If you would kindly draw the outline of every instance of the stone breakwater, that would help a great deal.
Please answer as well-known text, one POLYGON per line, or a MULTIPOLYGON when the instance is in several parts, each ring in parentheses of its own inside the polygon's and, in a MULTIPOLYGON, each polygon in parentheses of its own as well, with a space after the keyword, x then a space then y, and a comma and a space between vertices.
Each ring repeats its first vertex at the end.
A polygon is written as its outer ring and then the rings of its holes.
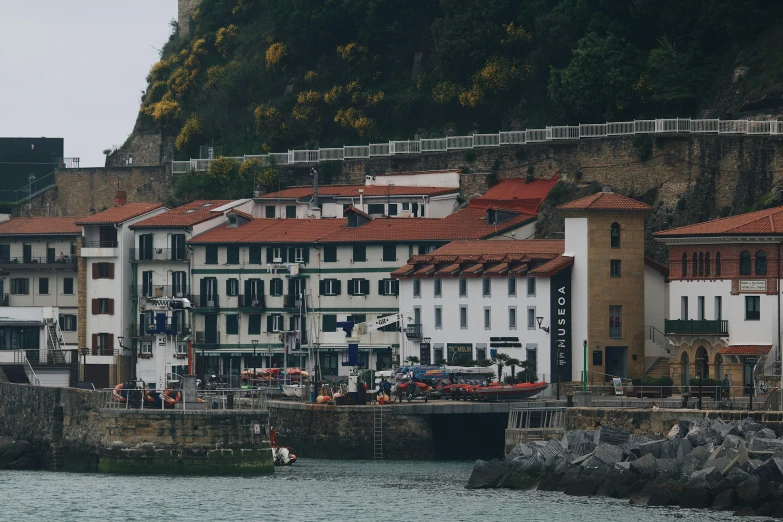
POLYGON ((783 438, 778 438, 773 431, 749 418, 739 422, 725 422, 719 419, 706 418, 701 420, 679 419, 665 438, 644 436, 604 426, 595 431, 575 430, 566 432, 562 439, 517 444, 504 460, 476 461, 466 489, 491 488, 532 489, 563 492, 575 496, 605 496, 627 499, 634 504, 654 506, 679 506, 685 508, 708 508, 733 511, 739 515, 783 518, 783 438))

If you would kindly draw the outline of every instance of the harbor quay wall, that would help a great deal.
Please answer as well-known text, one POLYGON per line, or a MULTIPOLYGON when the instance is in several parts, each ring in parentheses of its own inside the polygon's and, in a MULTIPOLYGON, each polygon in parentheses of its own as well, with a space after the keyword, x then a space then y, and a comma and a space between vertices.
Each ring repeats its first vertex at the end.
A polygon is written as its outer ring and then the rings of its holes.
POLYGON ((104 410, 101 393, 69 388, 51 388, 27 385, 0 383, 0 437, 26 442, 29 446, 30 468, 73 471, 96 471, 134 473, 183 473, 216 474, 268 473, 273 471, 272 454, 263 427, 269 420, 266 412, 198 410, 194 411, 104 410))

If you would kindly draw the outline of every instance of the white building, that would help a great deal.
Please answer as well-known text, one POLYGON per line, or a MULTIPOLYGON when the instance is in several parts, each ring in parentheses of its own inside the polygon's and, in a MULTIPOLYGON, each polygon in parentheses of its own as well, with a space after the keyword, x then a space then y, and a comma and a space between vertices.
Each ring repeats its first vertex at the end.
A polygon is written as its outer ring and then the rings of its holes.
POLYGON ((129 225, 167 211, 163 203, 126 203, 121 193, 115 207, 77 221, 83 228, 83 246, 81 252, 81 268, 84 272, 85 284, 84 341, 89 353, 86 359, 84 380, 92 382, 98 387, 106 387, 129 378, 130 368, 134 317, 130 289, 134 280, 131 259, 134 247, 134 233, 129 225), (119 341, 123 338, 122 344, 127 350, 122 348, 119 341))
MULTIPOLYGON (((404 260, 417 253, 425 254, 455 239, 487 239, 528 229, 536 223, 533 215, 467 209, 441 219, 376 219, 356 209, 348 209, 346 219, 281 220, 275 219, 254 219, 250 222, 222 225, 192 239, 193 255, 194 321, 196 356, 206 359, 206 372, 216 374, 238 373, 242 368, 257 366, 283 366, 287 348, 291 366, 308 366, 307 354, 311 348, 318 354, 318 363, 324 376, 347 375, 347 369, 342 367, 343 353, 347 348, 344 332, 335 325, 340 321, 368 322, 399 311, 397 282, 389 275, 404 260), (259 360, 252 359, 254 347, 259 360), (281 267, 269 272, 273 264, 281 267)), ((362 337, 359 348, 364 364, 372 368, 389 368, 399 356, 397 325, 384 331, 376 331, 362 337)))

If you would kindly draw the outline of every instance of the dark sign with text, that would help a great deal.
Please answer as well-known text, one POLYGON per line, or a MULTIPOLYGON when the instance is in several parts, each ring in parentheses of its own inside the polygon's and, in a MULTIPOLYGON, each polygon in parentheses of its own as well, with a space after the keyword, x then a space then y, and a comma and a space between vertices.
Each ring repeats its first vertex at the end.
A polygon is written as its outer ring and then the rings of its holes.
POLYGON ((571 302, 571 268, 567 268, 554 275, 550 280, 550 313, 551 363, 552 383, 558 382, 558 374, 561 381, 566 382, 572 380, 572 361, 571 302))
POLYGON ((425 365, 431 365, 431 347, 430 343, 421 342, 420 345, 420 364, 425 365))
POLYGON ((468 361, 473 359, 473 345, 469 343, 447 343, 447 359, 450 364, 457 361, 468 361))

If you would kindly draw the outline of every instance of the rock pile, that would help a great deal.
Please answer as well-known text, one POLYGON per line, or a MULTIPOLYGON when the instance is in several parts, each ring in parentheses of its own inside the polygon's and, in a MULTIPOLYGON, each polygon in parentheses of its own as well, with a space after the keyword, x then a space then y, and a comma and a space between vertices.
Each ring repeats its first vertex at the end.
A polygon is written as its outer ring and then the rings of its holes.
POLYGON ((7 438, 0 438, 0 470, 9 469, 19 470, 22 469, 32 469, 34 465, 34 460, 31 453, 28 442, 14 440, 7 438))
POLYGON ((783 518, 783 438, 749 418, 741 422, 727 423, 720 420, 706 418, 702 420, 681 419, 665 439, 657 440, 602 426, 596 431, 568 431, 562 440, 539 441, 517 445, 503 460, 477 461, 466 487, 470 489, 491 488, 533 489, 562 492, 577 496, 605 496, 630 499, 630 503, 654 506, 677 505, 688 508, 709 508, 735 511, 739 514, 783 518))

